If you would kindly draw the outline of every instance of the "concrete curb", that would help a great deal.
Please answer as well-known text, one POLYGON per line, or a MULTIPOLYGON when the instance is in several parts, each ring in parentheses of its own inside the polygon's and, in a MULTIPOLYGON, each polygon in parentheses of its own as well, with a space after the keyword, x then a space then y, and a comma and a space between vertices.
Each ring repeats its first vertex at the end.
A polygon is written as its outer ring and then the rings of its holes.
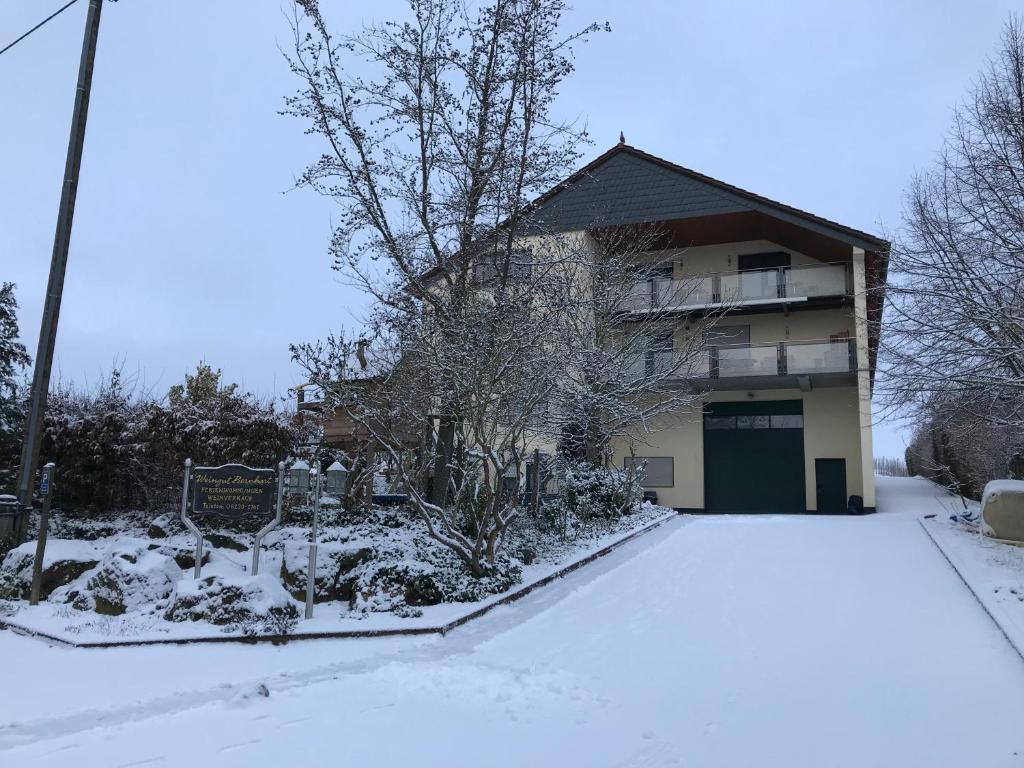
POLYGON ((1024 650, 1007 630, 997 616, 966 577, 957 561, 956 557, 945 549, 929 528, 924 518, 919 517, 918 522, 931 541, 943 556, 968 590, 999 630, 1020 658, 1024 662, 1024 650))
POLYGON ((610 553, 624 544, 678 516, 674 513, 665 515, 593 552, 560 568, 556 571, 495 600, 441 625, 434 626, 369 630, 346 630, 302 633, 283 635, 237 636, 218 636, 187 638, 158 638, 152 639, 76 642, 60 636, 22 626, 8 619, 0 619, 0 626, 19 634, 75 648, 104 648, 164 645, 185 645, 209 643, 232 643, 253 644, 267 642, 274 644, 283 644, 303 640, 347 639, 428 635, 434 634, 443 636, 449 632, 487 614, 495 608, 516 602, 536 590, 610 553))

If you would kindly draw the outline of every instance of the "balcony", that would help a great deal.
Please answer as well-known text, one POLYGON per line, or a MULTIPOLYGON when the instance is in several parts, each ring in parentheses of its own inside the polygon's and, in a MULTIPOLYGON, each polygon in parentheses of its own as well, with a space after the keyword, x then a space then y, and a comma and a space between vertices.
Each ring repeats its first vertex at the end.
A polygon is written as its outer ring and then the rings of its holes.
POLYGON ((829 298, 848 297, 852 294, 850 268, 845 264, 814 264, 767 269, 694 276, 679 280, 666 278, 648 281, 635 286, 626 303, 625 311, 632 314, 655 311, 664 312, 679 312, 773 304, 787 305, 829 298))
POLYGON ((721 389, 799 388, 805 391, 814 387, 855 385, 857 368, 855 343, 853 339, 840 339, 706 347, 691 360, 683 361, 677 352, 665 350, 652 350, 636 357, 630 367, 631 376, 664 376, 688 381, 701 388, 721 389))

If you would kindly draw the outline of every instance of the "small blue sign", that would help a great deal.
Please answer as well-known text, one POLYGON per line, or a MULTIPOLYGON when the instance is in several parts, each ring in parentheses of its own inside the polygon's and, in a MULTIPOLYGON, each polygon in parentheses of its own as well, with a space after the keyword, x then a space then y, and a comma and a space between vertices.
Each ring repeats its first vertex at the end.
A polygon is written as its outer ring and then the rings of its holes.
POLYGON ((40 488, 40 493, 44 495, 49 493, 50 485, 50 472, 44 469, 41 475, 40 488))

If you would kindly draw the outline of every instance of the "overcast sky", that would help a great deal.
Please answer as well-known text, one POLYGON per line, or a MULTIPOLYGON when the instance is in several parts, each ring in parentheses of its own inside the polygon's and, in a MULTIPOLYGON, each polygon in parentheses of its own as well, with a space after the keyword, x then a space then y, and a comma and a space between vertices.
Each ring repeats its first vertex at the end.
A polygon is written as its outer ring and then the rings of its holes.
MULTIPOLYGON (((280 0, 125 0, 104 7, 78 200, 58 339, 55 374, 78 383, 93 382, 118 364, 161 393, 203 358, 248 389, 264 395, 281 394, 302 377, 289 360, 288 345, 355 323, 365 299, 337 281, 327 256, 332 204, 308 191, 290 191, 294 178, 319 149, 296 120, 277 114, 296 84, 277 47, 288 43, 289 30, 280 0)), ((613 27, 580 49, 577 73, 562 91, 561 113, 587 120, 594 142, 591 157, 614 145, 621 129, 632 145, 735 185, 879 235, 898 225, 903 192, 914 170, 929 165, 949 125, 951 110, 996 44, 1002 23, 1016 3, 1006 0, 926 0, 673 2, 668 0, 579 0, 567 25, 607 19, 613 27)), ((50 256, 86 7, 82 0, 0 58, 0 280, 16 281, 23 339, 34 354, 50 256)), ((63 4, 64 0, 1 0, 0 48, 63 4)), ((326 13, 340 31, 398 12, 398 0, 322 0, 326 13)), ((885 424, 876 430, 876 454, 902 455, 901 431, 885 424)))

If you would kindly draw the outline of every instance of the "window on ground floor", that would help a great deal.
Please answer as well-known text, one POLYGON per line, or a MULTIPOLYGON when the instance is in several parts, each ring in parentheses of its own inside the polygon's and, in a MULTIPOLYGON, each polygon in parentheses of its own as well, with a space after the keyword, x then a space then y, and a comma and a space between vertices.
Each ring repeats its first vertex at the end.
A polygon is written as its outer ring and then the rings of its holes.
POLYGON ((625 457, 624 462, 624 469, 636 468, 642 472, 641 479, 641 485, 645 488, 674 487, 674 462, 673 457, 625 457))

